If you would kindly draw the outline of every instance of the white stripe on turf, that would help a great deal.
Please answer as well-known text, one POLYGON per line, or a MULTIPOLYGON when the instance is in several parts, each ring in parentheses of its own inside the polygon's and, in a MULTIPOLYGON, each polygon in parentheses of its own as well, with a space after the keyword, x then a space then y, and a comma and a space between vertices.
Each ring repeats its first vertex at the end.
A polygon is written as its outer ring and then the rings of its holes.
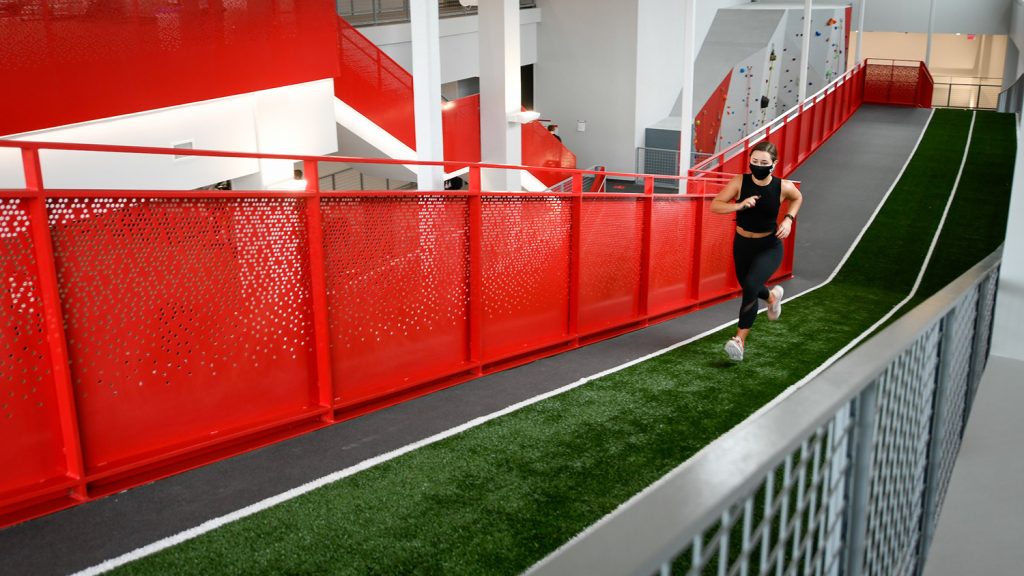
MULTIPOLYGON (((420 448, 437 442, 533 404, 569 391, 589 382, 617 372, 672 351, 736 323, 734 319, 682 341, 644 356, 593 375, 588 376, 562 387, 520 402, 493 413, 479 417, 453 428, 314 480, 280 494, 257 502, 236 511, 207 521, 196 526, 77 572, 71 576, 94 576, 195 538, 213 530, 309 492, 420 448)), ((793 300, 831 282, 850 255, 889 197, 920 144, 934 113, 933 110, 910 154, 894 181, 840 262, 827 279, 820 284, 785 299, 784 302, 793 300)), ((831 363, 838 359, 838 354, 825 363, 831 363)), ((790 389, 802 385, 806 378, 790 389)))
MULTIPOLYGON (((874 324, 816 368, 727 432, 723 436, 749 424, 761 414, 782 401, 837 361, 846 353, 874 332, 915 296, 928 266, 957 190, 969 151, 976 113, 972 113, 972 119, 959 170, 928 251, 910 293, 874 324)), ((719 438, 704 447, 686 461, 619 506, 614 510, 581 532, 548 556, 553 556, 572 543, 581 539, 605 523, 621 509, 625 508, 662 484, 678 470, 688 467, 697 457, 714 448, 721 438, 719 438)), ((802 295, 814 290, 810 289, 798 295, 802 295)), ((833 275, 824 283, 832 281, 833 275)))

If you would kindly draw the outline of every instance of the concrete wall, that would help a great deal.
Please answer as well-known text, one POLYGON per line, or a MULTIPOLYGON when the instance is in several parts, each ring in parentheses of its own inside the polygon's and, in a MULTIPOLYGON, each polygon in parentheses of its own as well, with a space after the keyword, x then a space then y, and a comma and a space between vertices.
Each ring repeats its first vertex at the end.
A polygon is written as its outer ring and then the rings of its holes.
MULTIPOLYGON (((442 84, 479 76, 478 16, 471 16, 440 19, 439 25, 442 84)), ((407 22, 398 24, 362 27, 358 30, 372 41, 392 58, 407 70, 412 71, 412 54, 410 26, 407 22)), ((520 57, 522 66, 537 63, 537 35, 541 14, 540 9, 527 9, 520 12, 521 24, 520 57)))
POLYGON ((632 171, 635 163, 636 60, 638 3, 618 0, 538 0, 543 16, 537 35, 538 60, 535 69, 535 107, 542 115, 560 126, 559 134, 566 146, 576 154, 579 167, 601 164, 614 171, 632 171), (576 121, 586 121, 586 131, 577 132, 576 121))
MULTIPOLYGON (((192 142, 195 149, 319 155, 337 151, 333 105, 333 81, 329 79, 297 85, 22 134, 10 138, 20 140, 168 147, 180 142, 192 142)), ((293 179, 293 163, 285 160, 260 161, 252 159, 206 158, 195 157, 176 159, 172 156, 45 151, 42 155, 44 184, 52 188, 165 189, 193 189, 230 179, 243 178, 248 187, 262 188, 293 179)), ((24 187, 23 171, 16 151, 0 154, 0 187, 24 187)))

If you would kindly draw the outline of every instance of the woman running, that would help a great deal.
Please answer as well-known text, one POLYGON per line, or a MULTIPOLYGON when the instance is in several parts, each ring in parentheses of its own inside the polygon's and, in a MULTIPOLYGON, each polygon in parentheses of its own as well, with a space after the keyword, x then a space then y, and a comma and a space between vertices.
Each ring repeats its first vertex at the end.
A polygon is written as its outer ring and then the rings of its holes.
POLYGON ((770 292, 765 284, 781 263, 783 256, 782 240, 788 237, 802 202, 802 194, 791 181, 775 177, 771 174, 777 159, 777 148, 768 141, 761 141, 750 149, 750 174, 736 175, 712 201, 710 209, 713 213, 722 214, 737 213, 733 252, 736 275, 743 292, 737 334, 725 344, 725 350, 731 360, 739 361, 743 359, 746 340, 757 314, 759 298, 768 301, 768 320, 777 320, 781 313, 783 288, 777 285, 770 292), (789 200, 788 210, 782 222, 777 224, 782 200, 789 200))

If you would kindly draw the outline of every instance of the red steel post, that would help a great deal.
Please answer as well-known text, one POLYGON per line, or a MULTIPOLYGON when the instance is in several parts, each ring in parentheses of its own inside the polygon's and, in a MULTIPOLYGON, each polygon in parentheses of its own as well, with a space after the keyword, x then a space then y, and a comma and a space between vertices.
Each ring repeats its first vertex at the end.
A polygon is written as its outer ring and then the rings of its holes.
MULTIPOLYGON (((690 291, 691 301, 700 301, 700 293, 702 274, 701 266, 702 262, 703 228, 703 221, 705 216, 704 203, 704 196, 707 191, 706 180, 702 180, 698 189, 694 191, 690 206, 694 213, 694 229, 692 249, 692 263, 690 283, 690 291)), ((686 185, 689 190, 688 182, 681 181, 680 186, 686 185)), ((745 144, 744 154, 747 154, 745 144)))
POLYGON ((78 424, 75 394, 69 364, 67 344, 52 242, 47 212, 46 198, 38 149, 21 148, 26 190, 36 193, 28 200, 31 224, 30 228, 39 280, 47 343, 52 364, 52 372, 56 391, 57 407, 68 478, 79 482, 72 490, 72 497, 82 500, 87 498, 80 429, 78 424))
POLYGON ((481 185, 481 168, 473 166, 469 170, 469 190, 472 194, 468 199, 469 267, 468 292, 469 296, 468 329, 468 360, 477 364, 475 371, 482 374, 483 357, 482 346, 483 317, 482 292, 483 272, 483 223, 481 185))
MULTIPOLYGON (((650 279, 652 248, 653 205, 654 199, 654 183, 653 176, 644 176, 644 195, 642 199, 643 205, 642 234, 640 269, 637 304, 637 311, 640 318, 647 318, 649 313, 650 279)), ((685 185, 685 180, 680 182, 685 185)))
POLYGON ((569 261, 568 333, 573 339, 574 345, 578 345, 579 337, 580 287, 580 271, 582 236, 582 174, 577 172, 572 175, 571 189, 572 193, 571 200, 571 215, 569 261))
POLYGON ((329 410, 321 417, 324 422, 334 422, 332 406, 335 393, 333 382, 328 315, 328 304, 325 269, 325 255, 323 243, 323 231, 321 206, 322 198, 319 187, 318 166, 315 160, 303 160, 304 174, 307 182, 306 190, 315 195, 307 199, 306 209, 313 311, 314 336, 317 374, 318 403, 329 410))

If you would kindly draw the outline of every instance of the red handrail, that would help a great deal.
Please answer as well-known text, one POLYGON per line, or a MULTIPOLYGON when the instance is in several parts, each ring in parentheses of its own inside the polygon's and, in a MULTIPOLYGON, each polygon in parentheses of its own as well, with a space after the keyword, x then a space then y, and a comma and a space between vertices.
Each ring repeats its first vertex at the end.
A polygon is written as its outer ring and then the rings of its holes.
POLYGON ((780 155, 777 173, 780 177, 786 177, 794 172, 805 160, 847 121, 864 100, 864 82, 865 66, 857 65, 800 104, 792 108, 738 142, 711 157, 696 164, 688 173, 694 176, 704 176, 715 173, 740 173, 746 171, 747 151, 753 145, 766 138, 775 144, 779 150, 780 155))
MULTIPOLYGON (((573 187, 567 192, 495 192, 482 189, 480 170, 524 168, 469 162, 469 191, 319 191, 317 166, 325 162, 454 166, 468 163, 308 156, 0 140, 0 147, 21 150, 26 186, 0 192, 0 230, 7 258, 0 260, 0 272, 13 289, 0 295, 1 344, 17 352, 20 368, 0 373, 0 389, 22 389, 29 398, 12 401, 0 459, 20 464, 0 471, 0 526, 21 521, 352 417, 485 374, 646 326, 736 295, 730 252, 733 219, 709 213, 708 205, 727 175, 688 179, 684 195, 653 195, 655 176, 546 167, 531 168, 538 173, 568 175, 573 187), (161 190, 56 190, 45 187, 47 151, 302 160, 308 188, 294 192, 161 190), (591 193, 581 190, 584 174, 644 179, 645 193, 591 193)), ((790 276, 793 262, 787 260, 775 280, 790 276)))

